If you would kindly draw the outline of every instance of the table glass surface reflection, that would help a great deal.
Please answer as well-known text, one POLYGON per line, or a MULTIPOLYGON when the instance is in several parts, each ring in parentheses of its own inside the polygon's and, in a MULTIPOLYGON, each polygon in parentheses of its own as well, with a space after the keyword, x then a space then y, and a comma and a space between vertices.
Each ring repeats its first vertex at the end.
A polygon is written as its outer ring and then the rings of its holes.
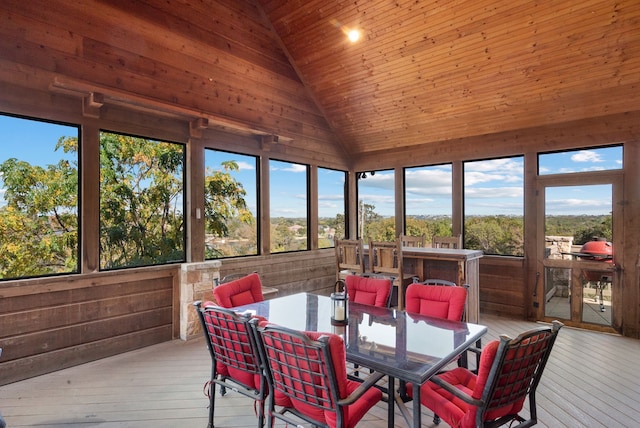
POLYGON ((409 382, 422 383, 457 357, 460 353, 473 344, 486 333, 487 327, 475 324, 449 321, 412 314, 392 309, 349 303, 349 321, 347 326, 336 326, 331 323, 331 301, 329 297, 306 293, 301 293, 281 297, 236 308, 237 312, 247 312, 264 317, 272 323, 297 330, 339 333, 345 340, 348 361, 359 364, 409 382))

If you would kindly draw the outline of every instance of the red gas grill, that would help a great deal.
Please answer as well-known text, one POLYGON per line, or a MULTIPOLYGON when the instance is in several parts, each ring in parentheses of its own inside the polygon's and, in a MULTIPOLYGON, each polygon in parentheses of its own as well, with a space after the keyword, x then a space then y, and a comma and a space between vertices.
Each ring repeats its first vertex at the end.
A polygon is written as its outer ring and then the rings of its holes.
MULTIPOLYGON (((583 260, 597 261, 613 265, 613 248, 612 243, 604 240, 596 239, 584 244, 581 248, 579 253, 573 253, 574 255, 583 260)), ((605 309, 603 302, 603 290, 606 284, 611 284, 613 275, 609 272, 595 271, 584 271, 586 281, 593 282, 596 288, 597 297, 599 297, 600 309, 603 313, 605 309)))

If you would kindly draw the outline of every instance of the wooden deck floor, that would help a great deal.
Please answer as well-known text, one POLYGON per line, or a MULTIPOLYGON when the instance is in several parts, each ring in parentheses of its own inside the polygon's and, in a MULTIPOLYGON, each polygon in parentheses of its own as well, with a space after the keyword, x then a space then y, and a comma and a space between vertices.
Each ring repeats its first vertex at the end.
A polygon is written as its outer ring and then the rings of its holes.
MULTIPOLYGON (((203 340, 197 339, 189 342, 175 341, 153 346, 31 379, 0 387, 0 407, 9 428, 24 427, 207 427, 207 402, 203 392, 203 385, 209 372, 210 362, 203 340)), ((640 374, 636 360, 640 354, 640 341, 607 334, 565 328, 560 333, 537 394, 538 400, 539 426, 552 428, 605 427, 637 427, 640 420, 640 374)), ((256 427, 256 421, 251 401, 232 392, 217 401, 216 427, 256 427)), ((483 343, 503 332, 513 336, 535 324, 482 315, 481 322, 489 326, 489 334, 483 343)), ((359 426, 377 428, 385 427, 386 404, 382 403, 372 410, 359 426)), ((423 411, 423 427, 433 427, 431 412, 423 411)), ((399 414, 396 419, 396 427, 405 426, 399 414)))

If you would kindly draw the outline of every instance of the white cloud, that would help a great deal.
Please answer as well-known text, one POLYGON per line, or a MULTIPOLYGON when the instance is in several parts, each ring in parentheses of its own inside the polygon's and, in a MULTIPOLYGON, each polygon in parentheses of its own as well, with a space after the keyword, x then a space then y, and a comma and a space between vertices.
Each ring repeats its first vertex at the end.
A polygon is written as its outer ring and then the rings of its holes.
MULTIPOLYGON (((469 188, 465 189, 465 198, 472 199, 487 199, 510 198, 519 198, 520 201, 522 201, 523 193, 522 187, 506 187, 490 188, 487 187, 483 188, 469 188)), ((520 202, 520 206, 522 206, 522 202, 520 202)))
POLYGON ((586 150, 581 150, 571 156, 571 160, 575 162, 603 162, 601 155, 594 151, 586 150))
POLYGON ((239 161, 238 163, 237 161, 238 166, 241 171, 246 170, 255 170, 255 165, 253 165, 249 163, 243 161, 239 161))
POLYGON ((344 199, 344 195, 340 194, 321 194, 319 195, 318 196, 318 200, 319 202, 324 201, 343 201, 344 199))
POLYGON ((285 171, 297 173, 306 173, 308 168, 304 165, 296 164, 290 164, 288 167, 283 169, 285 171))
POLYGON ((387 173, 389 172, 381 173, 378 172, 374 175, 367 174, 367 178, 360 179, 358 183, 359 189, 370 188, 384 189, 394 191, 394 173, 387 173))

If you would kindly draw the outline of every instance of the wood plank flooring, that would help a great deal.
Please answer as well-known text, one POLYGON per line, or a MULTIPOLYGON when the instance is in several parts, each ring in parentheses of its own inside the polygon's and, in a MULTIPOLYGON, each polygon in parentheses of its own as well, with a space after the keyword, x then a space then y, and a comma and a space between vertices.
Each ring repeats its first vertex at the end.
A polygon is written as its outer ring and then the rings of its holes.
MULTIPOLYGON (((197 339, 188 342, 172 341, 0 387, 0 410, 4 415, 9 428, 26 427, 105 427, 160 427, 207 427, 207 401, 202 390, 210 368, 210 359, 203 340, 197 339)), ((539 387, 537 396, 538 402, 539 427, 557 428, 604 427, 637 427, 640 420, 640 374, 636 360, 640 354, 640 341, 608 334, 565 328, 561 331, 539 387)), ((217 400, 215 425, 219 428, 229 427, 240 428, 257 426, 251 400, 230 391, 226 396, 217 400)), ((489 325, 489 333, 483 343, 503 333, 514 336, 536 324, 481 314, 481 323, 489 325)), ((386 428, 386 403, 381 403, 368 413, 359 427, 386 428)), ((423 427, 433 427, 432 413, 423 410, 423 427)), ((398 412, 395 426, 402 428, 405 424, 398 412)))

